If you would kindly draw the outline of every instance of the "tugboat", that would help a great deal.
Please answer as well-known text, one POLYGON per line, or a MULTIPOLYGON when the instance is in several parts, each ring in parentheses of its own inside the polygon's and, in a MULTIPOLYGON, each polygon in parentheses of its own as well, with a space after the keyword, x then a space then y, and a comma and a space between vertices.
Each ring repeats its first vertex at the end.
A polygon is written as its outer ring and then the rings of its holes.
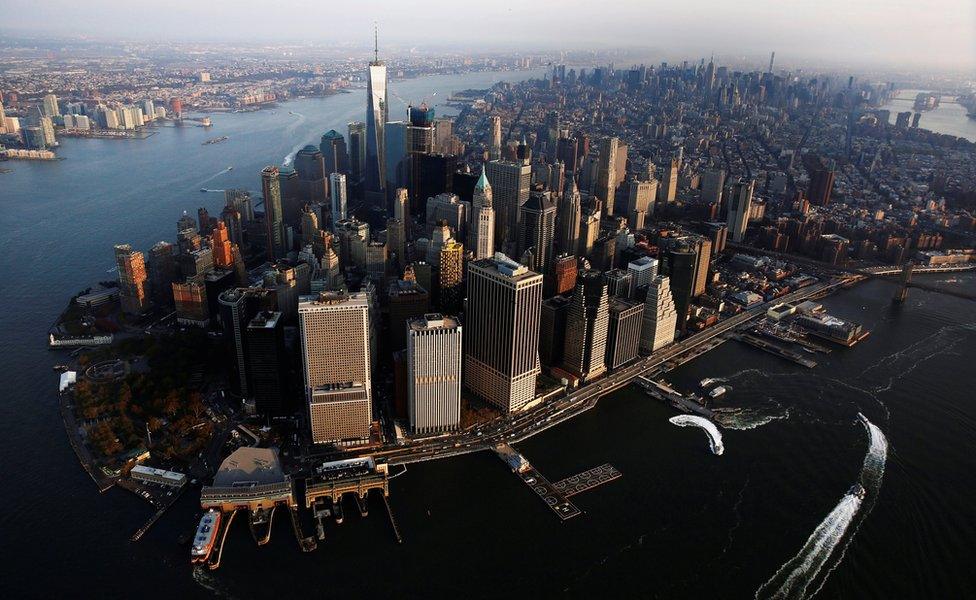
POLYGON ((210 509, 203 515, 196 531, 190 551, 191 563, 201 563, 206 561, 209 557, 212 551, 221 519, 221 512, 214 509, 210 509))

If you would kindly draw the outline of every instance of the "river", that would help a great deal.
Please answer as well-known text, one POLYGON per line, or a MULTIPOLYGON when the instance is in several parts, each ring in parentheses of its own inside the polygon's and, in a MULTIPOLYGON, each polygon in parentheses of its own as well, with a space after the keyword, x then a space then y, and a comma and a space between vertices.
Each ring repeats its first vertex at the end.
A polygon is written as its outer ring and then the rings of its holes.
MULTIPOLYGON (((321 597, 495 597, 564 595, 570 597, 751 597, 789 564, 803 567, 795 576, 810 593, 823 584, 823 597, 963 597, 976 595, 968 550, 976 535, 976 505, 972 352, 976 345, 976 303, 913 290, 904 306, 891 305, 891 284, 871 281, 825 300, 832 314, 862 322, 873 334, 854 349, 835 350, 812 371, 734 342, 726 344, 667 375, 670 382, 688 392, 704 377, 725 377, 732 388, 720 404, 745 409, 738 429, 723 429, 724 455, 714 455, 701 431, 668 423, 674 413, 632 386, 604 398, 596 408, 517 446, 552 481, 609 461, 624 477, 573 498, 585 514, 563 524, 490 452, 413 466, 391 483, 391 502, 406 542, 398 546, 378 505, 362 520, 349 506, 344 525, 329 527, 327 540, 314 554, 301 554, 283 515, 278 515, 270 544, 257 549, 241 519, 234 524, 219 572, 193 571, 176 539, 194 528, 198 493, 191 489, 139 543, 127 539, 152 514, 148 505, 128 492, 114 489, 100 496, 66 442, 57 407, 57 355, 45 349, 45 331, 70 294, 112 274, 112 244, 125 241, 144 249, 159 239, 173 239, 179 211, 221 207, 220 194, 199 194, 199 187, 257 186, 259 170, 327 131, 362 117, 361 92, 285 103, 274 111, 214 116, 213 130, 166 128, 145 141, 64 140, 62 162, 9 164, 15 172, 0 176, 0 249, 9 267, 0 289, 4 402, 0 403, 0 453, 4 458, 1 525, 5 568, 1 586, 7 597, 206 597, 216 593, 239 598, 301 593, 321 597), (884 433, 890 446, 883 475, 876 474, 862 501, 845 500, 851 487, 861 480, 870 441, 857 413, 861 412, 884 433), (826 555, 806 557, 804 545, 842 529, 845 534, 825 542, 826 555), (201 147, 201 140, 227 134, 226 143, 201 147)), ((396 82, 392 87, 402 98, 418 100, 525 74, 487 73, 396 82)), ((958 276, 954 284, 976 290, 976 277, 958 276)))
MULTIPOLYGON (((922 112, 919 127, 938 133, 961 137, 976 143, 976 119, 969 119, 966 108, 955 102, 953 97, 945 95, 944 100, 937 109, 922 112)), ((913 111, 914 101, 917 94, 927 90, 898 90, 896 96, 880 108, 891 111, 890 122, 894 123, 898 112, 913 111)))

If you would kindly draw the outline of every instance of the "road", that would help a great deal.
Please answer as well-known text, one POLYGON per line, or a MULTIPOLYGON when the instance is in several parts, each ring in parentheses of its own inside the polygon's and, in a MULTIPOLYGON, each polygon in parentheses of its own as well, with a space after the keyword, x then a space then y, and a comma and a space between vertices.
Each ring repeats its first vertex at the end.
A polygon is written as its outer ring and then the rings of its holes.
POLYGON ((404 464, 445 458, 493 448, 496 444, 504 442, 512 443, 522 441, 593 408, 601 397, 629 384, 639 376, 670 361, 684 356, 700 348, 724 334, 764 314, 770 306, 784 302, 796 302, 827 293, 841 286, 861 280, 863 276, 851 276, 814 284, 751 308, 658 351, 591 383, 582 386, 562 397, 554 399, 531 409, 497 418, 456 433, 360 452, 386 461, 390 464, 404 464))

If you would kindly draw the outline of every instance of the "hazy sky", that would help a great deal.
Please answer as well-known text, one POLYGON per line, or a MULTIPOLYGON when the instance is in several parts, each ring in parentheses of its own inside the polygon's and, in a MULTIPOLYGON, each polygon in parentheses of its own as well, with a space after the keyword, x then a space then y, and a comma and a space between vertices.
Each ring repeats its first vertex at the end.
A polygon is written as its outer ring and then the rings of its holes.
POLYGON ((819 58, 835 61, 941 66, 949 68, 976 65, 976 0, 691 0, 478 0, 293 0, 164 0, 157 2, 102 0, 2 0, 0 31, 23 33, 79 34, 115 38, 149 38, 165 40, 309 41, 365 44, 369 40, 373 20, 379 22, 381 42, 428 47, 450 44, 467 48, 614 47, 642 46, 668 56, 685 55, 690 59, 711 52, 728 55, 763 55, 774 49, 783 61, 819 58))

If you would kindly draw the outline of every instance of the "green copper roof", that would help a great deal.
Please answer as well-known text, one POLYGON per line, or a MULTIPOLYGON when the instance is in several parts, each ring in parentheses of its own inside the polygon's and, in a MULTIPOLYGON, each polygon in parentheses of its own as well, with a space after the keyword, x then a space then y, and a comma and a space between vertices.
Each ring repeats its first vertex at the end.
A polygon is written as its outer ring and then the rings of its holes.
POLYGON ((483 190, 487 188, 490 188, 490 184, 486 176, 486 170, 483 165, 481 174, 479 179, 476 184, 475 189, 479 190, 483 190))

